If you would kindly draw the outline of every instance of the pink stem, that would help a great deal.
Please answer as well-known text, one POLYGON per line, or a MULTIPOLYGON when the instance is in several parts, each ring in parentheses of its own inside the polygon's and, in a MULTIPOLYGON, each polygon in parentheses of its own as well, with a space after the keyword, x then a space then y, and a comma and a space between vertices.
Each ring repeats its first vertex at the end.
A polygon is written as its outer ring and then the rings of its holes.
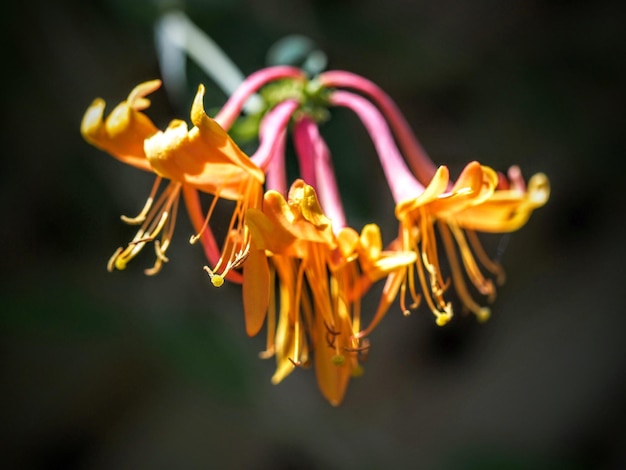
POLYGON ((280 143, 280 136, 285 130, 294 111, 298 108, 299 104, 297 100, 292 99, 281 102, 265 115, 261 123, 259 134, 260 136, 260 143, 255 153, 251 156, 251 160, 261 169, 266 170, 270 162, 272 157, 276 152, 275 146, 280 143))
POLYGON ((350 88, 360 92, 372 99, 381 110, 389 122, 409 165, 421 183, 427 185, 431 180, 437 168, 420 144, 399 108, 391 98, 381 89, 377 85, 361 76, 345 71, 329 71, 321 73, 318 78, 321 84, 327 87, 337 87, 350 88))
POLYGON ((287 197, 287 178, 285 166, 285 156, 286 130, 284 129, 278 137, 273 150, 273 154, 270 158, 270 162, 267 166, 266 175, 266 191, 271 189, 279 192, 285 197, 287 197))
POLYGON ((300 173, 300 177, 309 185, 318 191, 316 172, 315 168, 316 164, 316 160, 317 146, 319 135, 317 131, 317 127, 308 117, 304 116, 296 121, 293 132, 294 145, 298 159, 300 173))
POLYGON ((294 131, 294 143, 299 158, 302 176, 305 182, 314 187, 318 195, 322 209, 332 221, 333 231, 338 231, 346 226, 346 219, 328 147, 320 134, 317 124, 306 116, 297 121, 294 131))
POLYGON ((248 76, 240 86, 235 91, 217 114, 214 119, 226 130, 230 129, 241 112, 245 103, 255 92, 268 83, 275 80, 289 78, 305 80, 306 76, 304 72, 297 68, 289 66, 275 66, 262 69, 248 76))
POLYGON ((394 200, 397 204, 403 201, 416 198, 424 191, 424 186, 415 178, 406 164, 396 145, 388 125, 381 113, 371 102, 359 95, 344 91, 334 91, 330 96, 330 104, 347 107, 358 115, 371 137, 377 152, 394 200))

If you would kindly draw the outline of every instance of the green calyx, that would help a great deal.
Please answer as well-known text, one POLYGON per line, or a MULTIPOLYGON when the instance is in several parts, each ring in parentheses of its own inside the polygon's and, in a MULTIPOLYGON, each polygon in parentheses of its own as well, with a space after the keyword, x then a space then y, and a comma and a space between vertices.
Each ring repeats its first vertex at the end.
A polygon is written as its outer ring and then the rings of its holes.
POLYGON ((328 90, 321 85, 317 80, 304 81, 302 80, 286 79, 271 83, 261 90, 261 96, 266 104, 263 114, 278 104, 287 100, 294 99, 300 103, 299 111, 305 114, 310 118, 317 122, 322 122, 328 120, 329 114, 327 109, 328 105, 328 90))
POLYGON ((297 115, 303 114, 318 123, 327 121, 330 116, 328 110, 328 98, 329 90, 321 85, 316 79, 310 80, 285 79, 272 82, 261 89, 259 93, 265 105, 258 113, 252 114, 239 118, 230 131, 231 136, 237 140, 243 142, 252 140, 258 136, 259 126, 266 113, 282 102, 289 100, 296 100, 299 104, 297 115))

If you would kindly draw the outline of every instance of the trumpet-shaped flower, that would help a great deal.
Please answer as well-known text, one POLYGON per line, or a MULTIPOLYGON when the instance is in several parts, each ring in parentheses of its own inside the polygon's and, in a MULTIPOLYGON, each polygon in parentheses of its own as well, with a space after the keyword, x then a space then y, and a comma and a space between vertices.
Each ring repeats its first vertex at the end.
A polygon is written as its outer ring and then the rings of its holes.
MULTIPOLYGON (((248 77, 213 120, 205 113, 203 105, 204 86, 199 86, 191 111, 192 130, 182 120, 173 120, 165 131, 161 132, 143 112, 151 104, 146 96, 158 89, 161 83, 158 79, 143 83, 133 89, 126 100, 116 106, 107 118, 103 119, 105 102, 98 97, 85 113, 81 126, 81 132, 86 140, 95 146, 108 152, 121 161, 141 169, 156 173, 157 178, 143 209, 136 217, 121 217, 128 224, 142 224, 127 248, 119 247, 108 263, 109 270, 124 269, 130 260, 136 256, 147 243, 154 241, 156 256, 155 264, 146 274, 156 274, 167 259, 165 255, 173 234, 180 195, 183 194, 188 211, 197 234, 191 238, 191 243, 201 240, 206 255, 213 267, 205 267, 214 285, 220 286, 226 277, 235 281, 241 281, 241 274, 235 270, 247 256, 250 239, 242 219, 246 209, 260 204, 265 173, 238 147, 225 130, 231 126, 247 99, 259 88, 270 81, 289 77, 298 81, 304 74, 296 68, 279 66, 262 70, 248 77), (225 240, 220 251, 208 223, 220 198, 234 201, 235 205, 225 240), (207 214, 202 211, 198 191, 208 193, 214 196, 207 214), (162 179, 169 180, 164 191, 157 196, 162 179)), ((256 161, 264 162, 267 148, 272 146, 267 144, 259 150, 256 161)))
MULTIPOLYGON (((88 142, 112 155, 123 162, 146 171, 153 171, 144 150, 144 141, 158 131, 157 127, 142 111, 150 106, 150 101, 145 97, 159 88, 161 83, 158 79, 139 84, 130 93, 127 99, 116 106, 106 119, 103 119, 105 104, 104 100, 97 98, 86 111, 81 124, 81 133, 88 142)), ((160 269, 163 262, 167 261, 166 252, 172 237, 177 213, 181 184, 177 182, 169 182, 163 192, 157 197, 162 178, 158 175, 142 211, 135 217, 122 216, 122 220, 129 224, 141 226, 126 248, 120 247, 109 260, 108 269, 124 269, 129 261, 137 255, 148 242, 155 241, 156 260, 154 266, 146 271, 147 274, 156 274, 160 269), (161 233, 161 240, 156 239, 161 233)))
POLYGON ((200 85, 191 109, 191 120, 195 127, 189 129, 185 121, 173 120, 165 131, 160 131, 145 140, 144 148, 148 160, 155 173, 187 187, 214 195, 214 199, 198 234, 192 237, 192 241, 198 240, 207 227, 218 198, 236 201, 221 257, 213 268, 205 268, 209 274, 214 285, 220 286, 231 269, 238 267, 248 254, 249 244, 249 235, 243 221, 245 212, 249 207, 256 207, 260 204, 264 179, 264 174, 236 144, 219 124, 205 113, 203 103, 204 87, 200 85))
POLYGON ((435 227, 439 228, 449 260, 454 287, 464 306, 482 320, 486 320, 490 314, 489 308, 481 306, 474 301, 465 284, 463 269, 477 290, 491 301, 496 296, 493 281, 484 277, 477 263, 472 249, 484 267, 502 280, 503 270, 485 254, 474 231, 509 232, 522 226, 535 208, 542 206, 548 200, 549 186, 546 176, 540 173, 532 178, 527 191, 520 175, 514 171, 510 184, 503 185, 503 179, 491 168, 472 162, 466 166, 456 182, 450 182, 448 167, 442 166, 431 172, 432 164, 425 161, 426 157, 421 148, 415 148, 416 142, 408 133, 404 120, 397 116, 398 110, 381 91, 369 83, 350 79, 351 75, 329 73, 325 82, 346 84, 372 96, 394 125, 403 146, 411 155, 412 167, 422 169, 414 173, 409 170, 379 109, 361 95, 341 90, 332 93, 330 100, 333 104, 350 108, 360 117, 373 140, 396 205, 395 212, 400 225, 399 237, 391 246, 405 250, 413 250, 417 255, 414 268, 388 277, 386 287, 391 295, 399 290, 402 310, 407 313, 404 296, 407 290, 412 300, 411 308, 417 307, 422 297, 416 286, 415 272, 428 307, 435 314, 437 325, 445 325, 453 315, 452 304, 443 297, 449 285, 441 270, 435 227), (456 252, 457 245, 461 255, 461 263, 456 252))
POLYGON ((248 209, 247 222, 252 234, 253 249, 244 266, 244 307, 248 333, 252 335, 257 334, 267 315, 268 331, 268 344, 265 356, 275 355, 278 367, 271 381, 277 384, 298 365, 306 365, 313 360, 321 393, 335 406, 343 399, 350 377, 361 372, 359 357, 368 347, 368 341, 357 337, 360 327, 360 311, 359 258, 363 258, 362 268, 374 281, 415 261, 411 254, 384 254, 376 244, 377 227, 367 226, 360 238, 351 228, 343 228, 335 236, 330 219, 322 211, 315 190, 302 180, 296 180, 291 187, 287 200, 277 191, 271 190, 265 193, 263 209, 248 209), (278 301, 275 297, 276 278, 278 282, 278 301))
POLYGON ((265 324, 268 342, 260 357, 274 357, 277 365, 271 381, 277 385, 298 366, 313 366, 321 393, 333 406, 342 402, 351 377, 362 374, 361 363, 370 346, 368 338, 397 298, 405 316, 423 300, 441 327, 454 315, 448 291, 452 285, 465 309, 484 321, 490 316, 490 309, 475 300, 468 284, 490 303, 495 298, 495 282, 503 282, 504 272, 483 250, 477 232, 504 233, 522 228, 534 210, 547 202, 550 190, 547 176, 537 173, 526 183, 518 167, 510 168, 507 177, 475 161, 468 163, 456 179, 451 178, 447 167, 433 164, 395 104, 381 89, 361 76, 342 71, 328 71, 309 81, 304 72, 294 67, 278 66, 259 70, 245 79, 213 119, 204 110, 204 86, 199 86, 190 111, 190 123, 174 118, 165 130, 159 130, 144 112, 150 106, 148 95, 160 87, 159 79, 140 84, 105 118, 105 101, 96 98, 84 115, 80 130, 87 141, 125 163, 157 176, 143 210, 135 217, 121 217, 126 223, 141 225, 130 243, 116 251, 108 263, 109 270, 122 269, 149 243, 153 241, 157 259, 148 274, 159 272, 172 239, 181 193, 196 233, 189 242, 200 241, 210 265, 204 268, 217 288, 226 280, 241 282, 246 334, 256 336, 265 324), (380 227, 373 222, 364 226, 360 233, 349 227, 334 172, 331 155, 317 125, 328 118, 328 106, 344 106, 355 112, 371 136, 394 201, 399 235, 384 247, 380 227), (245 129, 257 131, 258 147, 250 157, 240 149, 228 132, 238 119, 245 129), (377 307, 366 326, 362 325, 361 300, 370 287, 377 282, 384 283, 377 307), (218 245, 211 227, 219 200, 233 208, 222 243, 218 245), (299 172, 289 189, 285 150, 290 128, 299 172), (241 117, 245 102, 258 91, 264 106, 253 115, 241 117), (209 208, 203 209, 200 194, 210 195, 209 208))
MULTIPOLYGON (((297 365, 308 364, 311 345, 315 351, 315 365, 320 388, 324 396, 333 404, 337 404, 342 400, 351 373, 359 367, 356 353, 349 353, 346 361, 346 348, 351 350, 359 347, 358 340, 351 338, 357 332, 352 329, 349 303, 341 300, 337 278, 327 274, 330 267, 331 254, 337 247, 330 220, 322 212, 313 188, 298 179, 292 186, 287 200, 278 192, 271 190, 264 195, 263 210, 253 209, 248 210, 247 223, 252 233, 254 248, 262 251, 250 256, 244 268, 244 306, 247 323, 252 318, 255 325, 260 325, 269 306, 269 328, 276 324, 276 331, 268 330, 268 343, 267 354, 275 354, 278 368, 272 379, 272 383, 279 383, 297 365), (265 289, 273 283, 270 277, 272 272, 278 279, 280 296, 278 318, 275 309, 274 289, 265 289), (268 303, 260 305, 258 296, 251 297, 250 290, 263 285, 265 291, 269 292, 268 303), (266 254, 270 256, 272 269, 256 268, 255 263, 267 263, 266 254), (261 271, 266 276, 264 281, 259 280, 261 271), (254 277, 249 279, 249 273, 254 273, 254 277)), ((247 331, 254 334, 256 327, 247 331)))

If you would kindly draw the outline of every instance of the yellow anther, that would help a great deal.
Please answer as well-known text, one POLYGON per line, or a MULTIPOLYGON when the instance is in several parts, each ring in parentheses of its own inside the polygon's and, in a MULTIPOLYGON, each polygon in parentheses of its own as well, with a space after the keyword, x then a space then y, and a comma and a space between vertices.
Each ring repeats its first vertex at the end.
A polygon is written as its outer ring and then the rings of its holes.
POLYGON ((213 274, 215 275, 211 276, 211 283, 216 287, 221 287, 224 283, 224 279, 221 275, 213 274))
POLYGON ((115 260, 114 262, 115 268, 119 270, 123 270, 126 269, 127 263, 121 256, 118 256, 115 260))
POLYGON ((356 366, 352 368, 351 375, 354 379, 355 378, 362 376, 364 373, 364 368, 359 364, 356 365, 356 366))
POLYGON ((217 274, 212 271, 208 266, 204 266, 203 269, 209 276, 212 284, 216 287, 220 287, 224 284, 225 280, 224 277, 226 273, 226 271, 222 274, 217 274))
POLYGON ((344 356, 340 354, 335 354, 331 359, 332 363, 335 365, 340 366, 344 364, 345 362, 345 356, 344 356))
POLYGON ((485 322, 490 318, 491 312, 490 308, 486 307, 481 307, 476 313, 477 318, 479 322, 485 322))

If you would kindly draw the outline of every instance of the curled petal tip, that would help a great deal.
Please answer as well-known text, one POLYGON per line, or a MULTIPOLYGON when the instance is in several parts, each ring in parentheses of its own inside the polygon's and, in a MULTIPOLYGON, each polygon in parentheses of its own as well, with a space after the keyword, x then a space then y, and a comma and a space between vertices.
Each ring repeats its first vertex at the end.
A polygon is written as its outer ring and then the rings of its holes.
POLYGON ((89 107, 85 113, 81 122, 81 134, 87 141, 91 143, 98 132, 102 125, 105 106, 105 101, 100 98, 96 98, 89 107))
POLYGON ((206 116, 206 113, 204 109, 204 101, 205 88, 203 84, 199 84, 197 92, 193 102, 191 112, 191 120, 193 124, 199 127, 206 116))

